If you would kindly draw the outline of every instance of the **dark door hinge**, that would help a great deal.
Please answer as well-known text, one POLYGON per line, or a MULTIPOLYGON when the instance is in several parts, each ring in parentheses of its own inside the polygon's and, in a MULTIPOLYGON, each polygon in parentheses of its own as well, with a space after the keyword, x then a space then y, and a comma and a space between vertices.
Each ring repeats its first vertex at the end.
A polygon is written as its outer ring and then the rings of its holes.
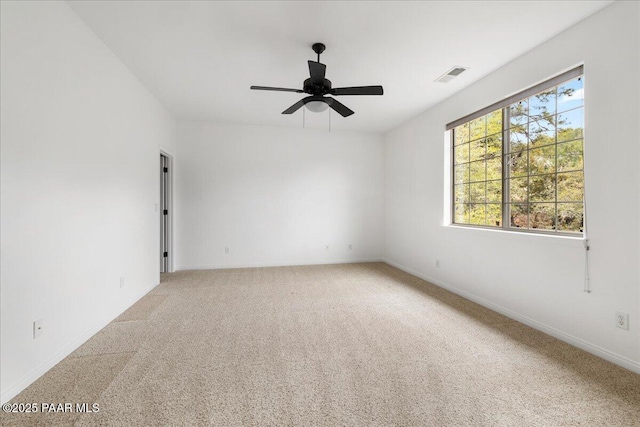
POLYGON ((168 210, 166 209, 163 210, 163 215, 168 215, 168 210))
POLYGON ((163 170, 163 172, 167 173, 168 172, 168 168, 166 167, 164 167, 163 170))
POLYGON ((163 257, 166 257, 164 258, 168 257, 168 252, 164 252, 163 255, 163 257))

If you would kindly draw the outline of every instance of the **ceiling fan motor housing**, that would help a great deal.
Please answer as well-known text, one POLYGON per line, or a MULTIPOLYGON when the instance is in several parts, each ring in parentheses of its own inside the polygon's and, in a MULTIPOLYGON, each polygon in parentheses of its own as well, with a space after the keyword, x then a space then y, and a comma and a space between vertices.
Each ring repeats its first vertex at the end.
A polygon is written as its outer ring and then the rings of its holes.
POLYGON ((332 87, 331 81, 327 79, 323 79, 323 85, 320 85, 313 83, 311 78, 309 78, 304 81, 303 88, 303 92, 313 95, 324 95, 329 94, 332 87))

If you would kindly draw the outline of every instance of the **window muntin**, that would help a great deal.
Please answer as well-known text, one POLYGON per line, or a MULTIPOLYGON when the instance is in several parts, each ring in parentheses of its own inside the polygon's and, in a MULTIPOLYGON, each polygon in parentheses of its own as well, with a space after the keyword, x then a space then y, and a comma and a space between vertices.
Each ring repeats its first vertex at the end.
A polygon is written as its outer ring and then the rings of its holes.
POLYGON ((502 141, 503 135, 501 110, 497 110, 455 128, 453 132, 454 138, 454 223, 488 226, 495 226, 500 224, 502 220, 502 141))
POLYGON ((534 94, 458 125, 452 128, 453 163, 452 222, 456 224, 523 230, 549 233, 578 234, 583 232, 584 214, 583 135, 584 131, 583 75, 575 76, 565 81, 553 80, 552 84, 534 94))

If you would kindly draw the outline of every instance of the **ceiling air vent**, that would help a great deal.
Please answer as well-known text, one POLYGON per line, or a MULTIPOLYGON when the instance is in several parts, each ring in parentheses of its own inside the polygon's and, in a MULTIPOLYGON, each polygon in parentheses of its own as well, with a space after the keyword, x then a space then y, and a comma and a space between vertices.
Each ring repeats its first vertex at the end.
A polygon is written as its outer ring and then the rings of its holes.
POLYGON ((456 77, 466 70, 468 68, 464 67, 456 66, 451 69, 436 79, 435 82, 439 82, 446 83, 450 81, 452 79, 456 77))

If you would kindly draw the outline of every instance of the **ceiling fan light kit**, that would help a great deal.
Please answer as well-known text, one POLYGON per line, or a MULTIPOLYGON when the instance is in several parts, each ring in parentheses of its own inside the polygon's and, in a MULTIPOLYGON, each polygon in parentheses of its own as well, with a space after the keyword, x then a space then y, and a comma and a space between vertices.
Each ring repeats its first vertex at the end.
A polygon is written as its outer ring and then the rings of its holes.
POLYGON ((302 90, 298 89, 293 89, 262 86, 251 86, 252 90, 282 91, 286 92, 305 93, 311 95, 302 99, 281 113, 284 114, 291 114, 304 106, 310 111, 315 112, 321 112, 329 108, 339 113, 342 117, 347 117, 355 113, 334 98, 326 95, 336 96, 347 95, 383 95, 383 86, 362 86, 354 87, 332 88, 332 82, 325 78, 326 68, 325 64, 320 63, 320 55, 327 47, 321 43, 314 43, 312 46, 313 51, 317 54, 317 61, 308 61, 310 77, 304 81, 302 90))
POLYGON ((327 103, 318 101, 316 101, 306 102, 305 107, 310 111, 319 113, 327 110, 329 106, 327 103))

